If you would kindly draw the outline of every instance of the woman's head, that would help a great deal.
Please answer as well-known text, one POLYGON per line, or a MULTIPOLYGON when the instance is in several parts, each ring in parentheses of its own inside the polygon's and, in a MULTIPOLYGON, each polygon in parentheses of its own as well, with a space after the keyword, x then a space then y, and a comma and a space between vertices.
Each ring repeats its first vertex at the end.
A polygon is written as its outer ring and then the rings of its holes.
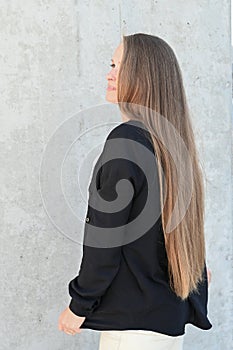
POLYGON ((148 107, 159 113, 165 117, 169 117, 169 110, 176 111, 184 108, 185 98, 181 71, 175 55, 171 47, 162 39, 156 36, 142 33, 137 33, 132 35, 124 36, 121 42, 116 49, 113 55, 112 69, 107 75, 108 85, 117 90, 107 90, 106 98, 109 102, 118 103, 121 111, 136 119, 144 119, 146 115, 140 113, 140 111, 134 108, 133 104, 148 107))
POLYGON ((183 299, 196 289, 203 276, 202 274, 204 266, 205 256, 204 225, 204 193, 202 173, 199 164, 194 135, 181 72, 177 59, 171 47, 162 39, 156 36, 140 33, 127 36, 123 36, 123 40, 114 52, 113 61, 114 67, 107 76, 108 83, 117 90, 107 91, 107 99, 111 102, 118 103, 121 112, 126 118, 139 120, 143 122, 150 134, 158 161, 159 180, 161 189, 160 194, 162 213, 162 222, 169 265, 169 273, 175 292, 183 299), (191 167, 182 154, 180 139, 187 148, 192 167, 191 172, 186 170, 191 167), (187 182, 192 191, 192 195, 187 205, 187 185, 180 187, 180 178, 187 178, 187 182), (175 208, 179 218, 174 220, 178 224, 171 232, 166 233, 171 219, 174 219, 175 208), (175 160, 169 152, 169 148, 176 152, 175 160), (180 218, 183 213, 183 208, 187 208, 184 215, 180 218))

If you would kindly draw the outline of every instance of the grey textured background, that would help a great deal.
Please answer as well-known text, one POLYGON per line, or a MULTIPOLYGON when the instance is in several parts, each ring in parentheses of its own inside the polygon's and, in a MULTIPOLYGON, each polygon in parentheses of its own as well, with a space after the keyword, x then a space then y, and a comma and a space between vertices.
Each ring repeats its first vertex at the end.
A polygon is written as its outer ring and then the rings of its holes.
MULTIPOLYGON (((187 324, 184 349, 230 350, 232 345, 232 279, 232 204, 231 169, 232 101, 230 23, 230 1, 177 0, 173 1, 113 1, 99 0, 94 1, 30 0, 0 0, 0 32, 1 164, 1 244, 0 248, 1 276, 1 290, 0 350, 70 350, 74 349, 91 350, 98 348, 98 331, 85 330, 73 338, 57 329, 58 317, 70 301, 67 284, 77 274, 81 257, 81 246, 58 230, 45 212, 40 192, 39 178, 41 159, 45 148, 55 130, 68 118, 87 108, 93 108, 87 118, 81 113, 76 120, 77 135, 98 122, 121 122, 118 114, 106 113, 104 121, 101 113, 95 113, 95 105, 105 104, 106 77, 114 49, 118 45, 121 33, 126 34, 144 32, 160 36, 173 47, 181 66, 199 148, 207 179, 206 192, 206 231, 207 263, 212 272, 212 281, 209 291, 209 317, 213 325, 211 331, 204 331, 187 324)), ((88 133, 86 138, 76 149, 79 153, 74 152, 79 163, 84 160, 90 147, 102 142, 108 131, 96 128, 94 134, 88 133)), ((74 204, 84 218, 85 202, 74 204)), ((67 189, 71 201, 75 199, 75 191, 72 196, 69 187, 70 181, 66 179, 67 189)), ((79 223, 80 233, 83 226, 79 223)), ((85 173, 82 178, 90 175, 85 173)))

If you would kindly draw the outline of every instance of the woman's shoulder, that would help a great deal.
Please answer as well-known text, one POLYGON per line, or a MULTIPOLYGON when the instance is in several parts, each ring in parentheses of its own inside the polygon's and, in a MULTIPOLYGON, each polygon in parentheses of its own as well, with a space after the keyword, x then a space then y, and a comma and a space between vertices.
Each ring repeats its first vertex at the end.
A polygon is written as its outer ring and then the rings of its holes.
POLYGON ((120 138, 131 139, 139 142, 144 144, 144 145, 149 147, 152 151, 153 150, 152 141, 150 135, 150 134, 145 126, 142 121, 136 120, 130 120, 126 122, 123 122, 115 127, 111 130, 107 137, 107 140, 116 138, 120 138))
POLYGON ((132 122, 123 122, 113 128, 110 132, 107 137, 107 139, 115 138, 124 136, 126 137, 130 134, 134 132, 136 132, 136 130, 132 123, 132 122))

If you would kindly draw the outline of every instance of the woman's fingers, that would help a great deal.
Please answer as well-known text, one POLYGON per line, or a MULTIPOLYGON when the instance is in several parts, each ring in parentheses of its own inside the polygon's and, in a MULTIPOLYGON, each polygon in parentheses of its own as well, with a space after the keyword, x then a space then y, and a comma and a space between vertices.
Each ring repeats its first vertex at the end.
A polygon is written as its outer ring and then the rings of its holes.
POLYGON ((73 335, 76 334, 76 331, 68 329, 64 329, 64 332, 67 334, 73 335))
POLYGON ((73 329, 63 328, 63 331, 68 334, 73 335, 77 333, 81 333, 81 332, 80 328, 76 329, 75 328, 73 329))

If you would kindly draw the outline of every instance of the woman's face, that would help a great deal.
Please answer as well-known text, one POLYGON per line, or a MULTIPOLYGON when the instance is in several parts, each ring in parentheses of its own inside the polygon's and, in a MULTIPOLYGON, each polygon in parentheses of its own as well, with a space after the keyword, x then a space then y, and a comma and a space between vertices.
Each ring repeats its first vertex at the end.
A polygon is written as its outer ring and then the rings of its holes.
POLYGON ((117 88, 118 74, 121 61, 123 52, 123 43, 121 42, 116 49, 111 60, 112 64, 111 63, 112 68, 109 72, 106 77, 108 82, 108 84, 106 92, 106 100, 113 103, 117 103, 117 88))

